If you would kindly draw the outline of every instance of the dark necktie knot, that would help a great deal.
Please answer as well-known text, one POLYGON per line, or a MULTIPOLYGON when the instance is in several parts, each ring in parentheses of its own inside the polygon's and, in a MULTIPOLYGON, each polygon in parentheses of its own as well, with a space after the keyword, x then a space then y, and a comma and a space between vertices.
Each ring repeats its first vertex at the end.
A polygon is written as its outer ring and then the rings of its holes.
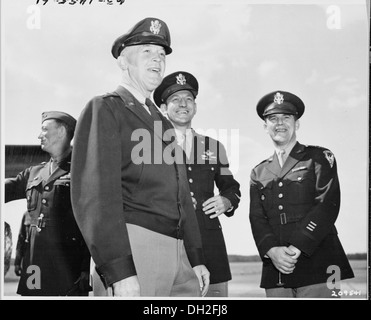
POLYGON ((146 98, 145 103, 146 106, 148 107, 151 114, 153 118, 155 118, 157 120, 161 119, 160 118, 158 114, 157 108, 154 104, 150 99, 146 98))

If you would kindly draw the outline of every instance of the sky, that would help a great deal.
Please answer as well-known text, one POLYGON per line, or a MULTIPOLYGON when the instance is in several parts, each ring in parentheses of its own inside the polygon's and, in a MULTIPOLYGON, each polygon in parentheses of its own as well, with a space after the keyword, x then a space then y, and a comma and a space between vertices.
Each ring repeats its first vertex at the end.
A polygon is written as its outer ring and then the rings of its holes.
MULTIPOLYGON (((110 52, 113 41, 126 32, 137 22, 146 17, 155 17, 164 20, 170 29, 173 53, 167 56, 166 74, 182 70, 192 73, 198 80, 200 89, 197 99, 198 112, 192 123, 193 128, 221 140, 226 147, 234 177, 241 185, 241 202, 233 217, 221 217, 228 254, 258 255, 252 235, 249 220, 249 178, 252 168, 273 154, 273 144, 263 128, 263 123, 256 113, 256 105, 260 98, 271 91, 289 91, 299 96, 304 102, 306 107, 297 136, 300 143, 326 147, 335 154, 342 193, 341 208, 336 224, 343 247, 347 253, 366 252, 368 247, 368 123, 369 18, 365 1, 358 0, 340 1, 241 1, 127 0, 121 5, 115 0, 111 6, 105 1, 93 0, 92 4, 71 4, 71 0, 62 5, 53 0, 36 4, 37 0, 1 0, 1 144, 37 144, 42 112, 50 110, 64 111, 77 118, 88 101, 94 96, 115 90, 120 80, 120 70, 110 52)), ((22 200, 2 205, 1 218, 11 224, 14 242, 26 204, 22 200)))

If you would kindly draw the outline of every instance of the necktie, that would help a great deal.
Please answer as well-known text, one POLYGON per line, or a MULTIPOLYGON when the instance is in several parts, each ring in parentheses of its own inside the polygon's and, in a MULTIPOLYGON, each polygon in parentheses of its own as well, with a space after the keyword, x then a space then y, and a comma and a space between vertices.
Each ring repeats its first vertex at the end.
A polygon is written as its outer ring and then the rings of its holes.
POLYGON ((189 155, 187 151, 189 150, 187 150, 186 135, 184 134, 180 135, 182 136, 178 136, 178 144, 183 150, 185 152, 188 158, 189 155))
POLYGON ((283 167, 285 160, 284 158, 285 150, 280 150, 278 153, 278 158, 281 168, 283 167))
POLYGON ((54 173, 53 172, 56 170, 57 166, 58 168, 57 161, 52 159, 51 162, 50 175, 54 173))
POLYGON ((150 99, 146 98, 145 102, 146 106, 148 106, 150 112, 152 116, 155 120, 161 120, 161 119, 158 114, 157 108, 150 99))

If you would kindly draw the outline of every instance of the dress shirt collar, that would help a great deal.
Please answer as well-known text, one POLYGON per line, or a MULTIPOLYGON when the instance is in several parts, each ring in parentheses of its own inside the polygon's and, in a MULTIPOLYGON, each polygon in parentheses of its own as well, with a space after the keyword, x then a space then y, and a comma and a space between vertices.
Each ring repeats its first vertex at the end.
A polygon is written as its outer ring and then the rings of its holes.
POLYGON ((278 155, 281 150, 284 150, 285 152, 285 157, 286 159, 288 155, 289 155, 296 144, 297 143, 296 138, 295 140, 291 142, 291 143, 286 146, 286 148, 280 148, 276 147, 275 150, 276 154, 278 155))
POLYGON ((145 97, 136 89, 132 86, 124 82, 121 82, 120 85, 129 91, 141 104, 145 104, 145 101, 146 97, 145 97))

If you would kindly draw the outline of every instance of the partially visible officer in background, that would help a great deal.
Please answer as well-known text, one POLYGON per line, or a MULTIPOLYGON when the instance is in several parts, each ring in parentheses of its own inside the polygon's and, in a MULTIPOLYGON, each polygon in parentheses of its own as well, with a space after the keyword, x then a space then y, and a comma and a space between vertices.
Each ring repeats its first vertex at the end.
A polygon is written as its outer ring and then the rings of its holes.
POLYGON ((148 17, 140 21, 126 33, 114 41, 111 51, 121 71, 120 85, 114 92, 92 98, 82 112, 78 120, 72 160, 72 200, 75 216, 91 252, 96 268, 106 290, 94 290, 94 294, 121 296, 178 296, 197 297, 206 294, 209 286, 209 273, 204 264, 201 237, 190 194, 185 165, 175 161, 169 149, 182 151, 176 143, 166 139, 165 134, 172 126, 149 99, 152 93, 162 81, 166 65, 166 56, 172 52, 169 29, 163 20, 148 17), (135 135, 143 135, 146 144, 141 158, 135 135), (158 163, 154 158, 156 153, 160 155, 158 163), (165 161, 166 156, 170 161, 165 161))
POLYGON ((4 276, 6 275, 10 267, 11 257, 13 245, 12 240, 12 233, 10 225, 6 222, 4 220, 4 276))
POLYGON ((76 120, 68 114, 58 111, 42 112, 42 121, 41 132, 38 138, 41 140, 41 148, 51 156, 50 161, 28 168, 21 172, 14 178, 6 179, 5 184, 5 202, 25 198, 27 199, 27 207, 30 217, 29 241, 25 249, 24 266, 34 266, 31 274, 22 268, 17 294, 28 296, 45 296, 88 295, 89 287, 90 254, 74 218, 70 198, 70 166, 72 148, 70 143, 74 135, 76 120), (28 279, 33 274, 35 286, 30 286, 28 279))
MULTIPOLYGON (((260 255, 263 261, 261 287, 266 289, 266 297, 309 298, 329 298, 333 295, 332 284, 327 284, 332 271, 327 271, 330 266, 338 267, 338 273, 334 275, 340 280, 355 277, 338 237, 335 224, 340 208, 340 190, 335 157, 328 149, 316 146, 303 145, 297 142, 296 132, 299 128, 299 119, 304 112, 305 107, 303 101, 291 92, 275 91, 264 96, 257 104, 257 113, 264 122, 264 129, 272 139, 275 152, 272 156, 255 167, 251 174, 250 197, 250 219, 253 235, 260 255)), ((340 283, 335 283, 335 289, 339 288, 340 283)))
POLYGON ((225 148, 220 142, 207 136, 199 135, 192 127, 192 120, 196 113, 197 107, 195 100, 199 89, 198 81, 191 73, 179 71, 166 76, 159 87, 154 92, 154 99, 157 105, 168 118, 174 126, 178 142, 185 152, 185 160, 187 164, 187 173, 191 194, 196 202, 196 213, 201 233, 202 241, 207 268, 210 272, 210 285, 207 297, 228 297, 228 281, 231 280, 231 275, 227 252, 220 222, 218 216, 224 214, 229 217, 233 215, 238 206, 240 199, 240 184, 234 179, 230 170, 225 148), (219 189, 219 194, 214 195, 214 185, 219 189))
POLYGON ((28 211, 26 211, 23 215, 19 231, 18 236, 16 247, 16 253, 14 263, 14 269, 15 273, 17 276, 21 276, 22 269, 27 269, 28 266, 25 263, 25 259, 24 259, 26 251, 27 246, 29 242, 29 233, 31 222, 31 217, 28 211))

